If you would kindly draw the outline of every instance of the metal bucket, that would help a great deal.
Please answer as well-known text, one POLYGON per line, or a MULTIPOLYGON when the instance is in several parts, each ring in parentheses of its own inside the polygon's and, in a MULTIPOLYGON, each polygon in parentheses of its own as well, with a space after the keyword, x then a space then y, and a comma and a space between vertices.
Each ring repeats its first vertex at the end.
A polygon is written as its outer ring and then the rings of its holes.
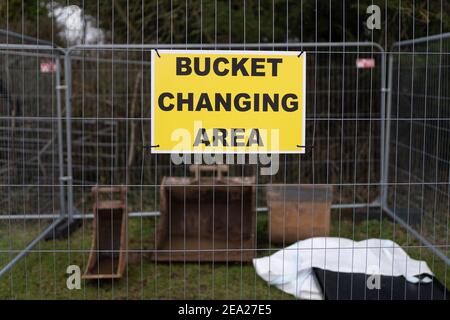
POLYGON ((126 204, 126 195, 127 189, 124 187, 101 188, 95 186, 92 191, 95 201, 93 208, 94 216, 92 243, 87 266, 83 278, 86 279, 104 279, 121 278, 124 272, 126 263, 127 231, 127 218, 128 216, 126 204), (119 192, 120 200, 108 200, 100 199, 100 195, 104 195, 108 194, 112 197, 119 192))
POLYGON ((227 165, 208 166, 192 165, 190 170, 194 177, 164 177, 160 190, 160 215, 157 240, 157 252, 153 255, 157 261, 250 261, 255 255, 255 217, 256 213, 254 197, 255 193, 255 177, 224 177, 223 174, 229 170, 227 165), (212 176, 203 176, 203 172, 211 172, 212 176))
POLYGON ((332 186, 328 185, 277 184, 267 185, 267 199, 269 211, 269 233, 271 242, 276 243, 288 244, 308 238, 322 236, 328 236, 330 229, 330 213, 332 201, 332 186))

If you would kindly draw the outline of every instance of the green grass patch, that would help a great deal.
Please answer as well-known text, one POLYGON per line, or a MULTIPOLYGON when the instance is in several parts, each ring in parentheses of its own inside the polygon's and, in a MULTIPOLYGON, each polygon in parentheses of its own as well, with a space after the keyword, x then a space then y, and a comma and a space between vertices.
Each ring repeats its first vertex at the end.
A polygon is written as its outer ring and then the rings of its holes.
MULTIPOLYGON (((155 247, 157 218, 130 218, 129 223, 129 258, 126 273, 122 279, 113 281, 82 281, 82 290, 67 290, 66 285, 66 267, 74 263, 83 269, 86 264, 91 242, 91 220, 87 220, 82 227, 71 235, 70 240, 42 241, 7 274, 0 279, 0 299, 7 299, 228 299, 292 299, 293 297, 269 285, 257 276, 251 263, 156 263, 151 259, 149 251, 155 247)), ((441 282, 450 287, 448 268, 442 261, 419 243, 399 226, 386 219, 380 220, 370 220, 355 224, 349 219, 340 219, 335 215, 332 221, 331 235, 360 240, 371 238, 381 238, 390 239, 401 245, 413 258, 425 260, 441 282)), ((0 266, 3 266, 15 255, 7 250, 20 250, 50 222, 20 222, 1 223, 0 228, 0 266)), ((269 245, 267 229, 267 216, 260 213, 258 217, 257 232, 258 249, 270 249, 257 251, 259 256, 264 256, 274 252, 278 248, 269 245)))

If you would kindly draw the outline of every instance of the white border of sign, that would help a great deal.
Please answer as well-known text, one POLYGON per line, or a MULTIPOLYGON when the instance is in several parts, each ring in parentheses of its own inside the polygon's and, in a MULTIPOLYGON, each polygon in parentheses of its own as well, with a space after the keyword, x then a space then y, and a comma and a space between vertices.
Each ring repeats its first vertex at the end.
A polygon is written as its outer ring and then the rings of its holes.
POLYGON ((306 149, 305 144, 306 120, 306 55, 306 51, 275 51, 235 50, 184 50, 180 49, 174 50, 159 50, 153 49, 151 52, 151 146, 154 146, 158 144, 154 139, 154 110, 155 106, 154 102, 155 66, 154 62, 158 55, 162 55, 166 53, 176 53, 199 54, 199 53, 206 54, 217 54, 224 53, 228 54, 232 53, 237 54, 262 54, 260 55, 271 54, 297 56, 301 53, 304 57, 303 74, 302 76, 305 81, 303 88, 304 106, 303 104, 305 123, 302 129, 302 140, 297 144, 303 146, 299 151, 290 151, 286 152, 274 151, 248 151, 244 152, 228 151, 212 152, 214 151, 199 151, 163 150, 152 147, 150 148, 150 152, 154 154, 304 154, 306 149))

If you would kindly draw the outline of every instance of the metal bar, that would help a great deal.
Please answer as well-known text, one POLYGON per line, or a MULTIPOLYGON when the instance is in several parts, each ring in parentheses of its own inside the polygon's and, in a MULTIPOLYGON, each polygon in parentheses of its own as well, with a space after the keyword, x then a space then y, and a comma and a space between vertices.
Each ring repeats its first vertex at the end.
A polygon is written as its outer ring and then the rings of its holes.
POLYGON ((396 215, 394 211, 387 207, 385 207, 384 210, 391 218, 402 226, 409 232, 417 239, 425 245, 430 250, 440 258, 448 265, 450 265, 450 258, 446 256, 443 252, 436 248, 434 244, 430 242, 419 233, 406 222, 402 219, 396 215))
POLYGON ((45 50, 50 51, 53 53, 59 53, 65 56, 66 50, 62 48, 45 45, 26 45, 10 44, 6 44, 0 43, 0 50, 45 50))
MULTIPOLYGON (((0 220, 41 220, 54 219, 59 217, 65 213, 59 212, 61 213, 54 213, 34 214, 30 214, 8 215, 1 215, 0 220)), ((151 211, 147 212, 130 212, 127 217, 155 217, 160 215, 159 211, 151 211)), ((93 214, 88 213, 86 214, 73 214, 72 217, 74 219, 93 219, 93 214)))
POLYGON ((138 65, 140 66, 144 65, 145 66, 151 66, 151 62, 150 61, 146 62, 147 61, 131 60, 122 61, 120 60, 116 60, 108 58, 87 57, 72 55, 72 59, 76 61, 93 62, 111 63, 118 64, 138 65))
MULTIPOLYGON (((77 121, 85 121, 83 122, 91 121, 100 120, 106 124, 112 120, 117 121, 122 121, 151 120, 151 117, 142 117, 138 118, 128 117, 130 118, 120 117, 113 118, 105 116, 96 118, 94 117, 84 117, 86 118, 78 117, 72 117, 72 120, 77 121)), ((354 120, 363 121, 383 121, 383 119, 374 117, 370 118, 350 118, 342 119, 338 117, 332 117, 327 118, 319 114, 316 118, 312 117, 306 117, 305 120, 328 121, 342 121, 340 120, 349 121, 356 121, 354 120)), ((0 120, 6 120, 17 119, 22 120, 45 121, 53 121, 57 120, 53 117, 49 117, 39 116, 41 117, 33 116, 16 116, 18 117, 10 116, 0 116, 0 120)), ((450 120, 450 118, 438 118, 441 120, 450 120)), ((410 120, 405 118, 397 118, 400 120, 410 120)), ((416 120, 421 120, 421 118, 416 118, 416 120)), ((432 120, 432 118, 426 118, 432 120)), ((334 137, 330 137, 331 140, 334 137)), ((65 119, 65 117, 62 118, 65 119)))
POLYGON ((65 64, 65 83, 66 87, 65 91, 66 115, 66 134, 67 166, 67 175, 66 179, 67 187, 67 201, 68 205, 67 210, 67 215, 70 221, 72 221, 73 209, 73 184, 72 161, 72 143, 71 120, 71 112, 72 114, 71 105, 72 82, 71 75, 71 64, 70 55, 66 54, 64 58, 65 64))
MULTIPOLYGON (((63 158, 64 154, 63 149, 63 129, 62 118, 61 95, 61 90, 59 89, 60 85, 61 69, 61 65, 59 59, 56 59, 56 92, 57 114, 58 119, 57 124, 58 132, 57 136, 58 142, 58 154, 59 176, 60 180, 64 176, 64 163, 63 158)), ((60 200, 60 207, 61 215, 64 215, 66 213, 65 202, 65 193, 63 181, 59 180, 62 182, 59 184, 60 200)))
POLYGON ((389 164, 390 146, 391 125, 390 121, 391 119, 392 105, 391 98, 392 100, 393 62, 394 58, 392 54, 389 54, 388 77, 388 88, 387 99, 386 122, 385 131, 386 129, 385 139, 381 141, 385 146, 384 158, 382 158, 383 170, 381 173, 382 174, 381 189, 381 206, 383 210, 387 205, 387 192, 388 184, 389 164))
MULTIPOLYGON (((56 213, 58 214, 51 213, 43 214, 29 214, 7 215, 0 215, 0 220, 21 220, 25 219, 36 220, 42 220, 58 218, 62 213, 56 213)), ((381 205, 377 202, 368 204, 364 203, 346 204, 335 204, 330 207, 334 210, 341 209, 354 209, 371 207, 378 207, 381 205)), ((147 212, 131 212, 127 215, 130 217, 156 217, 160 215, 159 211, 149 211, 147 212)), ((93 219, 93 214, 72 214, 73 219, 93 219)), ((267 207, 259 207, 255 210, 259 213, 269 212, 267 207)))
POLYGON ((439 34, 431 36, 427 36, 413 39, 409 40, 405 40, 396 42, 393 43, 391 47, 391 51, 396 47, 401 46, 405 46, 415 44, 425 43, 430 41, 439 40, 450 38, 450 32, 447 33, 439 34))
POLYGON ((58 47, 55 44, 49 41, 43 40, 33 37, 11 31, 10 30, 0 29, 0 35, 7 37, 11 37, 20 40, 24 40, 32 42, 35 42, 36 44, 47 45, 54 47, 58 47))
POLYGON ((49 226, 38 236, 30 243, 18 254, 4 267, 0 271, 0 278, 5 274, 17 263, 24 257, 26 256, 31 249, 56 227, 63 219, 62 217, 58 216, 58 219, 56 220, 49 226))
POLYGON ((72 51, 81 50, 103 50, 108 49, 115 50, 119 49, 130 50, 155 49, 186 49, 186 47, 203 49, 230 48, 240 48, 253 49, 281 47, 287 48, 302 47, 308 48, 313 47, 319 47, 323 48, 332 47, 375 47, 381 52, 385 51, 383 47, 377 43, 373 42, 320 42, 316 43, 312 42, 307 43, 295 42, 291 42, 287 43, 265 43, 261 44, 257 43, 242 44, 236 43, 228 44, 230 43, 216 44, 199 44, 201 43, 185 45, 187 44, 114 44, 92 45, 78 45, 67 48, 67 53, 70 55, 72 51))
POLYGON ((386 151, 385 137, 386 119, 386 59, 386 54, 383 52, 381 60, 381 102, 380 100, 381 106, 381 124, 380 129, 381 127, 380 138, 380 159, 381 157, 380 166, 380 198, 384 198, 383 197, 384 186, 386 182, 386 178, 383 174, 386 163, 384 162, 385 158, 384 155, 386 151))
POLYGON ((0 54, 5 55, 23 56, 30 57, 35 57, 50 58, 54 58, 55 56, 54 54, 50 53, 45 53, 31 52, 27 52, 15 50, 10 50, 0 49, 0 54))

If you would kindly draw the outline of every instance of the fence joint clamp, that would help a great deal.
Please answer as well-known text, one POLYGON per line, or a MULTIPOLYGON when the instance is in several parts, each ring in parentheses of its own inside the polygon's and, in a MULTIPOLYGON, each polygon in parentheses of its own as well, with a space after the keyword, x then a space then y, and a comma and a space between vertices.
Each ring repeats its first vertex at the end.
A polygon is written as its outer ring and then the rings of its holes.
POLYGON ((144 145, 143 147, 144 151, 145 149, 149 149, 151 150, 153 148, 158 148, 161 146, 158 144, 156 145, 144 145))
POLYGON ((67 85, 59 85, 55 87, 57 88, 55 89, 60 90, 66 90, 67 89, 67 85))
POLYGON ((59 178, 61 182, 62 181, 71 181, 72 180, 72 176, 63 176, 59 178))

